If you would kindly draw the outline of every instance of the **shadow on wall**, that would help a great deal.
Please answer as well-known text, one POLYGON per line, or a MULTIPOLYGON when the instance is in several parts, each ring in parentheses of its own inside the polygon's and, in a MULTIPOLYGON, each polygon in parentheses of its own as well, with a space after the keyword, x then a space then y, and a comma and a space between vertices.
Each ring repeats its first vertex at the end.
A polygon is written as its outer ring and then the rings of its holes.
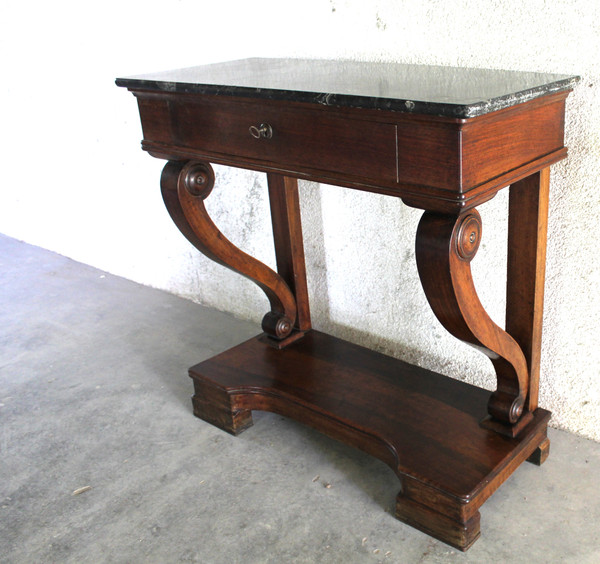
POLYGON ((486 356, 449 335, 435 317, 428 304, 419 280, 414 252, 416 227, 423 211, 406 206, 396 198, 300 181, 300 196, 312 322, 314 328, 362 346, 488 389, 495 389, 495 377, 491 363, 486 356), (358 233, 357 224, 363 228, 358 233))

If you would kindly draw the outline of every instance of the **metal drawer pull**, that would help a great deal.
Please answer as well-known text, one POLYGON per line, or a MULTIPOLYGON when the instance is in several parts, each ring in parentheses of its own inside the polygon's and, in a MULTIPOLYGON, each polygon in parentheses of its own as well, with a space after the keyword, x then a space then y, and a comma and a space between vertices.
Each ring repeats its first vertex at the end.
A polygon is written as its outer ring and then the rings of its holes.
POLYGON ((272 138, 273 132, 272 127, 268 124, 262 123, 259 127, 253 126, 249 126, 249 131, 252 136, 257 139, 263 138, 268 139, 272 138))

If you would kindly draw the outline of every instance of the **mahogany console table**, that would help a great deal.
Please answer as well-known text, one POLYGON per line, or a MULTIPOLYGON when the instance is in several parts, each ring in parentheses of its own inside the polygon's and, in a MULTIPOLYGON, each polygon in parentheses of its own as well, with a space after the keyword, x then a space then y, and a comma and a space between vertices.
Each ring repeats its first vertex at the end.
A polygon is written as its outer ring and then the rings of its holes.
POLYGON ((153 156, 168 160, 161 177, 162 196, 173 220, 187 239, 208 257, 253 280, 263 289, 271 305, 262 322, 262 334, 190 369, 195 389, 192 405, 197 416, 235 435, 252 425, 251 410, 268 410, 292 417, 383 460, 395 470, 402 484, 396 507, 397 518, 465 551, 480 535, 479 508, 525 459, 541 465, 550 450, 546 434, 550 413, 538 406, 538 391, 549 179, 549 166, 567 156, 563 145, 565 102, 578 77, 500 71, 334 61, 251 59, 116 80, 137 97, 143 130, 142 147, 153 156), (416 262, 423 288, 436 317, 449 332, 490 356, 497 376, 497 389, 492 393, 400 361, 311 329, 297 186, 298 178, 393 196, 424 211, 416 236, 416 262), (210 162, 267 172, 278 272, 241 251, 225 238, 208 216, 204 203, 214 184, 210 162), (503 330, 491 320, 477 297, 469 268, 481 239, 481 220, 476 207, 510 184, 506 326, 503 330))

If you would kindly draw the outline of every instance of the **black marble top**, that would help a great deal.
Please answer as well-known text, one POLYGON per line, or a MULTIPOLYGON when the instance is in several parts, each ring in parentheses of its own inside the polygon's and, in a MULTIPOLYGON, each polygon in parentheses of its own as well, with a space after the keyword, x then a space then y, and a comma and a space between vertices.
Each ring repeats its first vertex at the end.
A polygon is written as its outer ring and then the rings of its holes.
POLYGON ((576 76, 498 70, 332 60, 276 59, 253 58, 117 79, 117 85, 134 89, 235 96, 314 103, 337 107, 356 107, 464 118, 474 117, 521 103, 546 94, 572 89, 580 78, 576 76))

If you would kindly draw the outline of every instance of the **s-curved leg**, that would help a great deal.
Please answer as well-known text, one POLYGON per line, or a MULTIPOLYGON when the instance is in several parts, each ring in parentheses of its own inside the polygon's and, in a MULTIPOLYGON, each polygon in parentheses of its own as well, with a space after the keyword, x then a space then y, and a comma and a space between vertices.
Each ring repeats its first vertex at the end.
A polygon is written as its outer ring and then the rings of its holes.
POLYGON ((430 305, 438 319, 449 332, 459 339, 479 349, 491 359, 497 376, 497 388, 488 401, 489 420, 485 424, 504 434, 515 436, 531 419, 531 413, 524 408, 528 392, 529 380, 527 363, 521 347, 509 334, 493 322, 483 307, 477 295, 472 278, 470 263, 478 249, 481 238, 482 227, 480 215, 476 210, 470 210, 457 216, 428 212, 423 215, 417 231, 416 248, 417 265, 421 282, 430 305))
POLYGON ((262 328, 274 345, 279 347, 303 334, 294 330, 297 318, 297 310, 296 297, 282 277, 266 265, 242 251, 230 242, 219 230, 208 215, 204 202, 214 186, 214 173, 210 164, 197 161, 169 161, 164 167, 161 178, 161 189, 164 202, 171 218, 186 238, 199 250, 210 259, 252 280, 264 291, 270 303, 271 310, 263 317, 262 328))

